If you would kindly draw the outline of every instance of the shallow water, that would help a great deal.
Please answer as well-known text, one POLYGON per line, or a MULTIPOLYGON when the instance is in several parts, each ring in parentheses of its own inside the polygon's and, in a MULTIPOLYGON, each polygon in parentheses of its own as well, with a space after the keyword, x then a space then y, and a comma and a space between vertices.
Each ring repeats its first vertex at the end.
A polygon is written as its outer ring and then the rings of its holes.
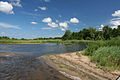
POLYGON ((10 52, 16 54, 22 54, 26 55, 39 56, 47 54, 55 54, 62 53, 73 52, 83 50, 86 46, 83 44, 60 44, 54 43, 50 43, 48 44, 0 44, 0 52, 10 52))
POLYGON ((4 56, 1 56, 0 59, 0 80, 71 80, 59 73, 59 72, 48 65, 47 65, 45 60, 39 57, 39 56, 47 54, 64 53, 68 52, 72 52, 81 50, 85 48, 86 47, 82 44, 15 44, 9 45, 11 44, 3 45, 4 44, 0 45, 0 52, 11 52, 15 54, 15 56, 8 57, 4 56))
POLYGON ((71 80, 65 77, 56 70, 49 66, 49 64, 48 66, 44 60, 36 57, 30 56, 15 56, 11 57, 4 57, 0 58, 0 80, 71 80))

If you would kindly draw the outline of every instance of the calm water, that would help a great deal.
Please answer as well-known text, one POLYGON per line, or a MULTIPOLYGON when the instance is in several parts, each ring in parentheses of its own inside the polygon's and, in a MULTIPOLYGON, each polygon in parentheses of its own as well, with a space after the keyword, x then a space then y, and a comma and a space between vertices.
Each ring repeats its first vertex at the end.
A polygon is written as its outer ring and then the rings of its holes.
POLYGON ((60 44, 54 43, 51 43, 47 44, 0 44, 0 52, 11 52, 16 54, 20 54, 29 55, 39 56, 47 54, 63 53, 71 52, 83 50, 86 46, 83 44, 60 44))
POLYGON ((57 44, 51 43, 49 44, 11 44, 13 45, 9 44, 5 45, 1 44, 0 47, 0 52, 11 52, 16 54, 20 54, 22 55, 11 56, 13 57, 0 56, 0 80, 72 80, 68 78, 67 78, 56 70, 47 64, 45 60, 39 57, 39 56, 47 54, 51 54, 62 53, 70 52, 79 51, 85 48, 85 45, 83 44, 57 44))

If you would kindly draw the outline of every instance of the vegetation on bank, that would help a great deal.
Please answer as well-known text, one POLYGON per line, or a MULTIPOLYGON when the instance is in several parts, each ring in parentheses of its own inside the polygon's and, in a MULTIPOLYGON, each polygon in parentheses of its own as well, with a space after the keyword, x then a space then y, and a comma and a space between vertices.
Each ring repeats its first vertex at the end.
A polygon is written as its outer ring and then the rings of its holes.
POLYGON ((104 41, 100 41, 92 43, 88 43, 88 46, 86 50, 85 48, 85 52, 82 54, 89 56, 90 56, 92 62, 94 62, 99 66, 104 69, 110 70, 119 69, 120 71, 120 37, 115 37, 117 38, 114 38, 110 40, 104 41))
POLYGON ((113 29, 109 26, 104 26, 101 30, 97 30, 97 29, 92 27, 88 28, 86 28, 78 32, 72 32, 69 30, 67 30, 62 38, 64 40, 83 40, 81 39, 86 40, 91 40, 94 42, 89 42, 87 46, 88 46, 86 50, 85 48, 85 52, 82 54, 89 56, 90 56, 92 62, 94 62, 99 66, 104 69, 110 70, 119 69, 120 71, 120 24, 118 27, 113 29))
POLYGON ((55 39, 50 39, 52 40, 0 40, 0 44, 36 44, 49 43, 62 43, 66 44, 70 43, 68 44, 73 43, 82 43, 95 42, 91 40, 66 40, 64 41, 60 39, 53 40, 55 39))

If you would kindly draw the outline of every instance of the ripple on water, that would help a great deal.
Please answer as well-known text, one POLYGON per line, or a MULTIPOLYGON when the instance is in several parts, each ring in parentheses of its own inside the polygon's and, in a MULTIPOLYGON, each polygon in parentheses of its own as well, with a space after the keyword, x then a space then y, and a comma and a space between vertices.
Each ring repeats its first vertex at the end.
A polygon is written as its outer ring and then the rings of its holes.
POLYGON ((36 58, 38 57, 30 56, 15 56, 11 57, 0 57, 0 80, 71 80, 67 78, 62 75, 57 71, 51 67, 46 64, 44 60, 40 59, 36 58))

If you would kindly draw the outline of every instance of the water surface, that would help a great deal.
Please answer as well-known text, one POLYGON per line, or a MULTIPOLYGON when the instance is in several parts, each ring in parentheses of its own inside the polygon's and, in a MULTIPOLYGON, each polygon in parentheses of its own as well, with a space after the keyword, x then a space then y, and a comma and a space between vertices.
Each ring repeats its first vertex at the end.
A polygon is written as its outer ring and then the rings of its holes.
POLYGON ((49 43, 47 44, 0 44, 0 52, 9 52, 17 54, 22 54, 26 55, 39 56, 47 54, 50 54, 63 53, 73 52, 83 50, 86 46, 83 44, 61 44, 53 43, 49 43))
POLYGON ((85 45, 83 44, 59 44, 52 43, 48 44, 1 44, 0 47, 0 52, 10 52, 15 54, 15 56, 5 57, 7 56, 0 56, 0 80, 72 80, 68 78, 67 78, 56 70, 47 64, 45 60, 39 57, 40 56, 48 54, 52 54, 65 53, 77 51, 79 51, 85 48, 85 45))

